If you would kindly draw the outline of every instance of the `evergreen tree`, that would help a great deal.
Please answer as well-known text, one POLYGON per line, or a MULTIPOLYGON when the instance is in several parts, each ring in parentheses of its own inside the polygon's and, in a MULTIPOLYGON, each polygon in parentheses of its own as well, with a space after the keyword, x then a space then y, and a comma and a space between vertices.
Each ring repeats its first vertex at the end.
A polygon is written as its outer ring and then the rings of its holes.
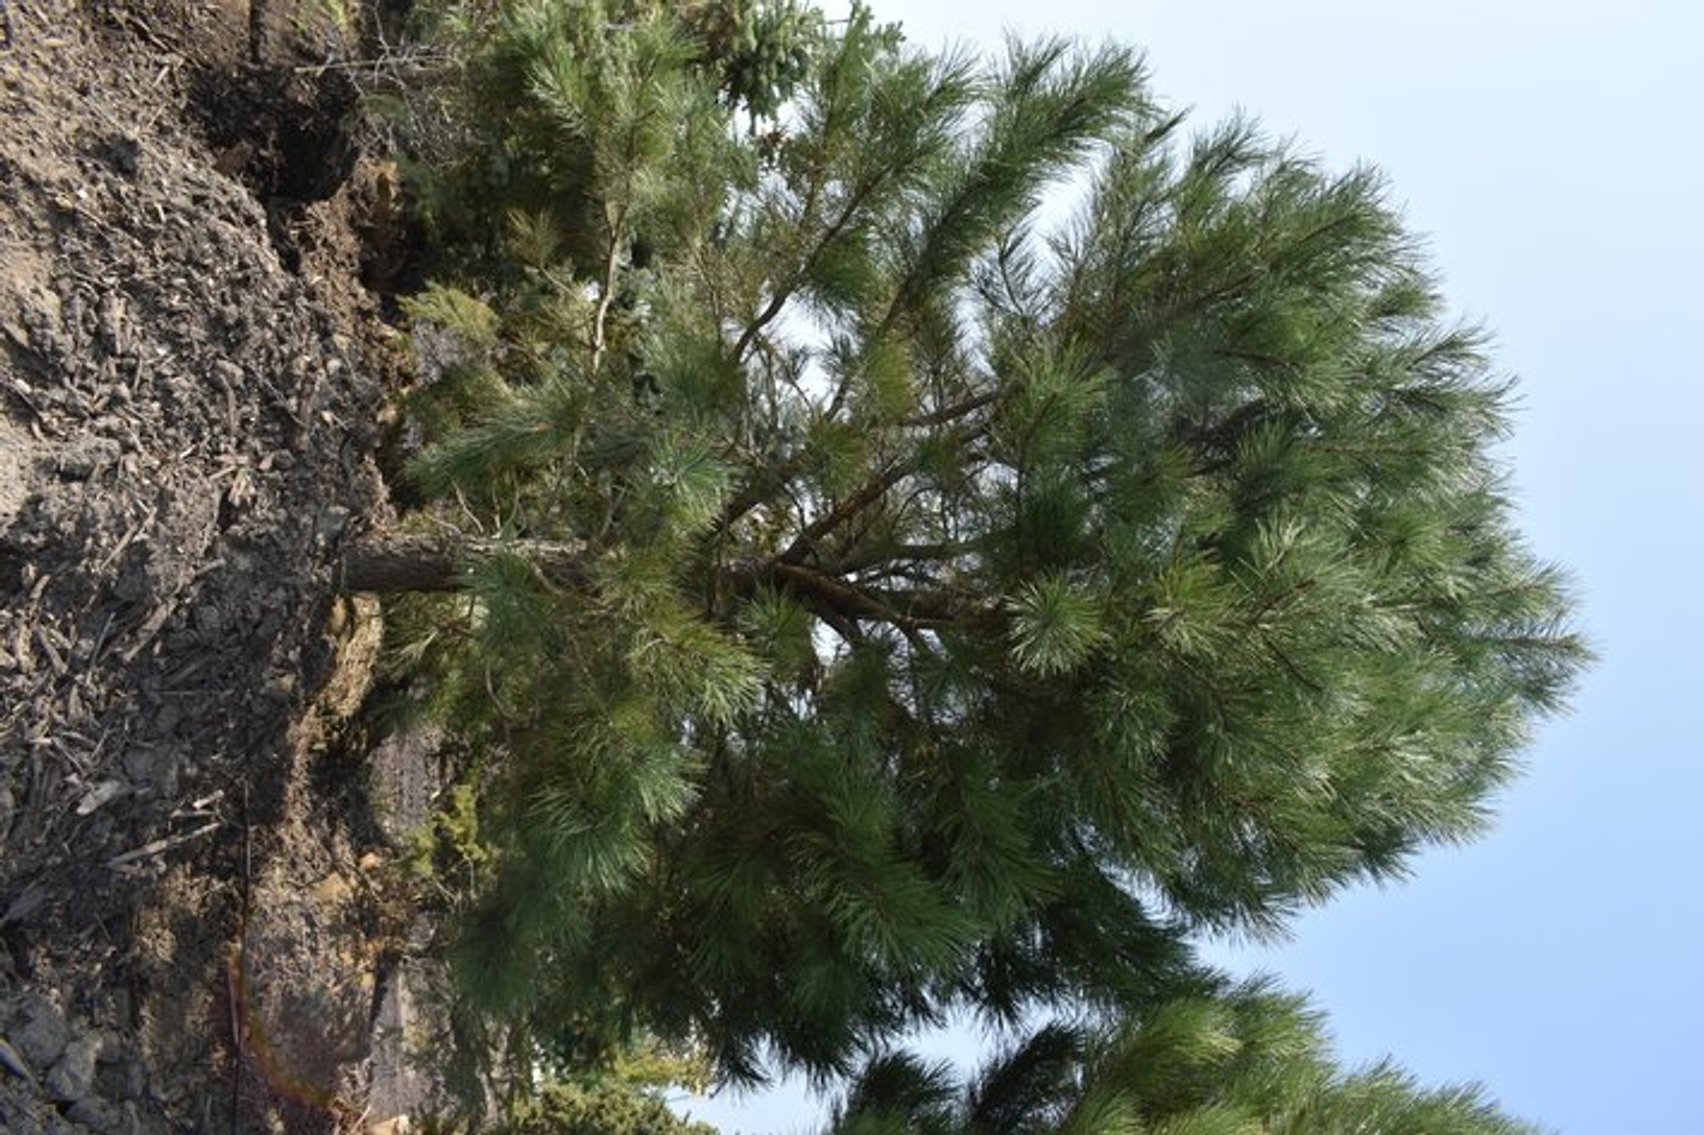
POLYGON ((841 1100, 824 1135, 1117 1135, 1147 1131, 1187 1135, 1531 1135, 1534 1129, 1499 1112, 1476 1086, 1425 1090, 1389 1063, 1345 1074, 1331 1061, 1320 1020, 1300 1002, 1255 983, 1206 994, 1163 1001, 1139 1018, 1103 1025, 1046 1024, 989 1062, 969 1084, 956 1084, 949 1069, 900 1054, 884 1054, 867 1063, 841 1100))
POLYGON ((556 1083, 545 1086, 512 1106, 511 1114, 491 1129, 492 1135, 716 1135, 715 1128, 678 1118, 660 1097, 629 1085, 597 1081, 556 1083))
POLYGON ((843 25, 765 15, 749 26, 793 39, 747 51, 791 61, 786 105, 722 64, 707 6, 520 0, 464 18, 466 152, 422 189, 446 245, 445 278, 411 303, 423 356, 438 374, 413 409, 432 440, 411 469, 432 524, 351 551, 346 588, 457 592, 412 602, 410 662, 465 745, 478 835, 457 860, 470 881, 452 951, 473 1022, 519 1028, 535 1051, 563 1051, 638 1026, 705 1044, 727 1077, 758 1077, 765 1056, 831 1077, 909 1028, 963 1007, 1008 1024, 1045 1005, 1143 1010, 1200 987, 1181 935, 1200 926, 1266 932, 1349 883, 1398 875, 1416 848, 1477 833, 1536 715, 1556 708, 1581 660, 1561 580, 1520 542, 1492 448, 1507 428, 1508 385, 1492 375, 1477 331, 1450 324, 1422 257, 1369 169, 1336 174, 1239 120, 1187 139, 1126 49, 1014 43, 996 64, 916 53, 861 8, 843 25), (1092 183, 1078 219, 1054 232, 1037 205, 1071 177, 1092 183))

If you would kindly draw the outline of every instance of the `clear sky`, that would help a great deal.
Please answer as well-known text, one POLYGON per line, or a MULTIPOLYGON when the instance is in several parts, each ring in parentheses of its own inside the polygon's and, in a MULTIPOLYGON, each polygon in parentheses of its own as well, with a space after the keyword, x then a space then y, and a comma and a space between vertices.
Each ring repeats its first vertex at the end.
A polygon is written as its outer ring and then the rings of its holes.
MULTIPOLYGON (((1496 333, 1498 363, 1521 379, 1519 429, 1508 450, 1526 531, 1541 554, 1572 567, 1583 602, 1583 625, 1600 657, 1568 716, 1548 724, 1531 751, 1529 775, 1504 796, 1498 828, 1478 844, 1425 855, 1407 884, 1349 894, 1301 919, 1290 942, 1260 951, 1213 947, 1212 956, 1236 970, 1268 969, 1327 1009, 1342 1057, 1358 1064, 1389 1054, 1428 1082, 1482 1079, 1507 1109, 1569 1135, 1684 1135, 1704 1131, 1704 748, 1691 714, 1704 699, 1704 380, 1704 0, 1353 2, 1349 0, 870 0, 878 18, 903 22, 915 43, 998 46, 1003 30, 1119 39, 1145 48, 1155 92, 1203 125, 1241 107, 1337 166, 1365 160, 1386 170, 1413 230, 1427 234, 1452 304, 1496 333)), ((691 1109, 730 1132, 807 1131, 812 1124, 795 1093, 691 1109)))

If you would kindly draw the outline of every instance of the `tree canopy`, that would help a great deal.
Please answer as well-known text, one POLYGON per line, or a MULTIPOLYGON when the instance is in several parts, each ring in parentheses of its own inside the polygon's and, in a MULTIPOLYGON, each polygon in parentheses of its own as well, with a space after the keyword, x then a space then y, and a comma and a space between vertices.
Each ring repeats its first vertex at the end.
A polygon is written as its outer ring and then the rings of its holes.
MULTIPOLYGON (((455 11, 457 148, 421 178, 421 209, 440 246, 438 282, 410 302, 419 353, 433 379, 411 408, 428 441, 410 468, 425 524, 350 556, 346 587, 459 591, 411 600, 406 659, 467 754, 466 838, 439 849, 465 871, 452 952, 473 1020, 518 1025, 541 1050, 561 1050, 633 1027, 704 1044, 725 1077, 759 1078, 766 1057, 826 1078, 847 1073, 909 1029, 963 1009, 1014 1026, 1039 1009, 1115 1011, 1142 1023, 1134 1040, 1046 1031, 1034 1042, 1096 1083, 1095 1070, 1210 985, 1185 946, 1194 929, 1276 932, 1295 910, 1354 882, 1400 874, 1416 849, 1479 832, 1535 717, 1558 707, 1582 658, 1562 579, 1519 539, 1496 454, 1510 398, 1475 329, 1452 322, 1422 253, 1372 169, 1334 171, 1240 119, 1194 133, 1150 94, 1139 56, 1124 48, 1013 42, 997 61, 916 51, 862 8, 835 25, 799 6, 519 0, 455 11), (1049 204, 1086 185, 1071 215, 1049 204)), ((1352 1109, 1378 1073, 1331 1087, 1327 1107, 1352 1109)))
POLYGON ((1300 1000, 1253 983, 1156 1003, 1139 1020, 1092 1026, 1052 1023, 1034 1030, 991 1059, 969 1083, 960 1083, 948 1068, 890 1052, 874 1058, 857 1075, 836 1109, 824 1135, 1118 1135, 1151 1131, 1179 1135, 1355 1135, 1534 1135, 1534 1129, 1500 1114, 1475 1087, 1424 1090, 1389 1063, 1345 1075, 1330 1061, 1320 1021, 1300 1000))

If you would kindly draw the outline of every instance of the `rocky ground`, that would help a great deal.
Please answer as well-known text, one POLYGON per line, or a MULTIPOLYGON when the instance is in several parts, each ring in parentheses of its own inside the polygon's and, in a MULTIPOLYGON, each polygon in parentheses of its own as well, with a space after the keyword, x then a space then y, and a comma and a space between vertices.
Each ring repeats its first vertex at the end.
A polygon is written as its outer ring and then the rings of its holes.
POLYGON ((360 1131, 400 1107, 392 1071, 396 1041, 376 1025, 400 1022, 392 974, 409 938, 391 864, 398 817, 374 799, 389 789, 352 735, 379 641, 373 605, 336 597, 337 550, 385 513, 375 454, 382 408, 404 373, 404 352, 367 287, 382 277, 396 191, 386 167, 372 158, 348 70, 336 65, 339 35, 312 6, 241 0, 0 0, 0 945, 0 1129, 23 1132, 360 1131))

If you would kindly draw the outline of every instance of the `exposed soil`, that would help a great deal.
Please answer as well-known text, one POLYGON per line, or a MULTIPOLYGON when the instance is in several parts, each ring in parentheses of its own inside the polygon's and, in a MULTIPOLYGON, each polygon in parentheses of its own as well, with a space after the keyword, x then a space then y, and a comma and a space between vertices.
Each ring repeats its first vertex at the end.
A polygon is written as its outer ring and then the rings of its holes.
POLYGON ((388 867, 393 848, 372 802, 372 770, 346 744, 378 650, 375 607, 335 597, 330 575, 340 547, 385 511, 373 458, 382 408, 405 363, 361 278, 373 279, 374 237, 394 227, 394 189, 387 168, 366 156, 356 93, 339 69, 322 67, 337 33, 301 16, 308 6, 241 0, 0 0, 0 945, 0 1130, 105 1132, 350 1130, 387 1117, 369 1112, 374 1028, 406 930, 388 867))

